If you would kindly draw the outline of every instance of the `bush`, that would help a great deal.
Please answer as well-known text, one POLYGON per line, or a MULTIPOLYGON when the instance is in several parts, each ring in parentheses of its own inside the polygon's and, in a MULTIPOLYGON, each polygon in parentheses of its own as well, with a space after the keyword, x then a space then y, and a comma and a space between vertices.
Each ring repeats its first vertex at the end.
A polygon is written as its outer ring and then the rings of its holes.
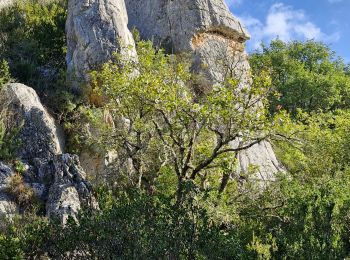
POLYGON ((20 239, 9 236, 5 236, 0 234, 0 259, 16 259, 21 260, 19 259, 24 259, 24 255, 22 250, 21 249, 20 239))
POLYGON ((14 233, 6 232, 7 239, 19 238, 19 247, 24 253, 25 257, 38 258, 45 255, 55 259, 77 256, 93 259, 156 259, 160 257, 174 259, 229 259, 240 258, 244 251, 234 228, 229 226, 223 229, 212 221, 203 208, 199 207, 193 199, 188 200, 189 204, 184 207, 176 208, 171 199, 161 196, 150 196, 134 191, 112 194, 104 191, 99 194, 101 208, 99 212, 83 211, 79 218, 79 225, 70 219, 64 228, 54 221, 48 222, 42 219, 32 220, 21 226, 21 220, 15 224, 17 227, 14 233))
MULTIPOLYGON (((65 111, 66 105, 71 99, 67 91, 69 91, 65 84, 65 77, 66 65, 65 61, 66 49, 66 42, 65 25, 67 13, 67 0, 52 0, 48 1, 36 0, 17 0, 15 4, 0 10, 0 60, 3 59, 7 61, 9 66, 9 70, 14 79, 35 89, 41 98, 42 101, 60 115, 65 111), (68 95, 70 100, 65 100, 68 95)), ((1 72, 0 74, 0 86, 1 84, 1 72)))
POLYGON ((0 114, 0 160, 10 160, 14 159, 17 155, 16 153, 21 144, 20 140, 18 139, 18 135, 22 125, 13 128, 8 126, 9 125, 5 124, 4 116, 0 114))
POLYGON ((0 62, 0 92, 2 87, 2 86, 9 82, 11 78, 8 63, 4 60, 0 62))

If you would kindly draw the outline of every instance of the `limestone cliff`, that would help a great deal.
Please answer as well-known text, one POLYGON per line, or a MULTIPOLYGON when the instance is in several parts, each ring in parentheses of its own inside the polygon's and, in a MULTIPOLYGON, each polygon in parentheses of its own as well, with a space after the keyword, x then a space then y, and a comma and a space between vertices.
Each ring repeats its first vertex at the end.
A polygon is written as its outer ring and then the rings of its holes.
MULTIPOLYGON (((193 61, 193 69, 197 72, 202 73, 211 84, 221 82, 226 76, 232 76, 240 79, 240 84, 250 84, 250 78, 249 74, 250 68, 247 55, 245 49, 244 42, 250 38, 248 33, 241 24, 231 13, 223 0, 180 0, 176 1, 156 0, 126 0, 126 4, 129 17, 129 28, 136 27, 144 39, 153 40, 155 44, 165 47, 170 52, 176 53, 185 52, 192 53, 193 61)), ((278 162, 271 146, 268 142, 264 141, 243 152, 239 155, 240 171, 246 171, 251 164, 259 167, 259 178, 266 180, 271 180, 277 171, 283 171, 283 167, 278 162)))

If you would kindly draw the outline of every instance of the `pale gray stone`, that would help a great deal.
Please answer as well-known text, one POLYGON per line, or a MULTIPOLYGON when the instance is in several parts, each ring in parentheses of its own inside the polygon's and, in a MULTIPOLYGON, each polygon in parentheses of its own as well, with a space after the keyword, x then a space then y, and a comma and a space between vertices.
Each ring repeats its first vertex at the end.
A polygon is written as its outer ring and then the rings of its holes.
POLYGON ((117 52, 127 57, 131 58, 136 57, 135 44, 132 35, 127 26, 128 22, 128 17, 126 11, 124 0, 69 0, 68 13, 68 17, 66 27, 68 46, 68 52, 66 57, 68 70, 68 79, 73 88, 80 88, 79 83, 86 83, 89 71, 95 69, 102 64, 113 58, 113 53, 117 52))
POLYGON ((249 36, 248 32, 244 29, 238 20, 231 14, 226 5, 222 0, 179 0, 175 1, 157 0, 126 0, 126 4, 129 17, 129 27, 138 29, 142 38, 154 40, 156 45, 161 44, 167 46, 175 52, 181 52, 193 49, 192 42, 193 37, 198 33, 205 32, 211 32, 215 34, 221 34, 228 38, 233 38, 240 42, 244 42, 249 36))
MULTIPOLYGON (((92 187, 86 180, 86 175, 80 165, 78 156, 63 153, 64 149, 64 138, 63 134, 53 118, 43 106, 34 90, 22 84, 8 84, 3 87, 0 93, 0 117, 12 131, 19 127, 20 131, 17 137, 21 144, 18 148, 18 156, 24 166, 25 172, 21 173, 24 181, 27 186, 33 189, 38 199, 46 203, 47 217, 57 216, 64 224, 69 216, 75 217, 81 207, 91 205, 91 201, 96 206, 92 193, 92 187)), ((0 161, 0 213, 10 217, 21 209, 6 192, 8 182, 12 175, 15 171, 9 166, 0 161)))
POLYGON ((18 151, 18 155, 21 159, 29 161, 34 158, 50 158, 57 154, 62 154, 64 149, 64 137, 61 129, 52 117, 43 106, 38 96, 34 90, 22 84, 16 83, 12 83, 3 87, 0 92, 0 115, 4 118, 8 125, 20 128, 20 132, 18 137, 21 141, 18 151))
POLYGON ((66 223, 68 216, 76 218, 79 210, 84 206, 90 206, 96 208, 96 203, 92 195, 92 187, 85 179, 86 175, 79 162, 78 156, 66 154, 55 157, 53 161, 48 162, 41 170, 47 172, 43 175, 47 175, 51 180, 48 198, 46 204, 47 215, 50 217, 59 217, 63 224, 66 223))
POLYGON ((16 1, 12 0, 0 0, 0 9, 4 8, 11 5, 16 1))
POLYGON ((17 204, 5 193, 0 192, 0 217, 12 218, 13 217, 19 212, 19 208, 17 204))
POLYGON ((0 217, 1 217, 5 216, 10 218, 14 216, 17 212, 18 213, 19 209, 15 202, 6 194, 6 190, 7 186, 9 180, 13 174, 14 173, 12 169, 4 163, 0 161, 0 217))

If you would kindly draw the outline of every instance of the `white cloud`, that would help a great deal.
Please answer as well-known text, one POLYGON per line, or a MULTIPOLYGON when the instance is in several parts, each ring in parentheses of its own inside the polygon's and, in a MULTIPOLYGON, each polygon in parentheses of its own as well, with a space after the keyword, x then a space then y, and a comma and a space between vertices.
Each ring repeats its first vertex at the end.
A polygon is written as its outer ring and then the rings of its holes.
MULTIPOLYGON (((331 35, 326 35, 320 28, 310 21, 303 10, 296 10, 282 3, 278 3, 271 6, 268 13, 265 21, 263 22, 251 16, 247 16, 239 17, 242 22, 249 30, 252 36, 252 40, 248 43, 250 48, 259 48, 261 41, 269 41, 277 37, 282 40, 287 41, 297 39, 302 40, 311 39, 328 42, 329 43, 338 41, 340 37, 339 33, 335 33, 331 35)), ((336 0, 329 0, 332 1, 336 0)))

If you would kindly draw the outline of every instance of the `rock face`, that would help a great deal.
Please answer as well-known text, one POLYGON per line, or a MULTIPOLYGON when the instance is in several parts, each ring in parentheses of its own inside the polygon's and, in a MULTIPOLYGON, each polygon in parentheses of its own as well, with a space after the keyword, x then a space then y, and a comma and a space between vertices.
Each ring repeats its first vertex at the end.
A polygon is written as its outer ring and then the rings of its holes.
MULTIPOLYGON (((220 82, 227 76, 232 76, 240 79, 240 84, 250 84, 250 79, 249 74, 250 68, 244 47, 244 43, 250 36, 238 20, 233 17, 223 0, 179 0, 175 1, 155 0, 126 0, 126 4, 129 17, 129 28, 136 27, 139 31, 142 39, 153 40, 156 46, 161 46, 172 53, 187 52, 192 53, 193 61, 193 70, 203 75, 210 84, 214 84, 220 82)), ((241 153, 239 157, 240 167, 240 171, 246 171, 251 163, 252 164, 259 167, 259 176, 264 180, 271 180, 276 172, 283 171, 283 167, 278 162, 271 146, 268 142, 264 141, 241 153)))
POLYGON ((233 17, 223 0, 211 0, 207 1, 193 0, 180 0, 174 1, 156 0, 126 0, 126 4, 129 17, 129 27, 138 29, 142 38, 153 40, 155 45, 164 47, 167 51, 176 53, 183 52, 189 52, 193 53, 194 64, 194 69, 198 71, 202 70, 211 82, 221 81, 229 71, 224 65, 237 66, 234 68, 235 73, 242 72, 246 72, 248 66, 244 51, 244 42, 250 37, 248 33, 237 19, 233 17))
MULTIPOLYGON (((46 214, 51 217, 58 216, 64 224, 69 216, 75 216, 82 206, 88 206, 94 204, 91 185, 85 180, 85 174, 80 165, 78 157, 70 154, 63 154, 64 148, 64 140, 59 128, 56 124, 54 120, 43 106, 34 90, 22 84, 7 84, 0 92, 0 117, 10 129, 15 129, 19 127, 20 131, 17 137, 21 142, 17 149, 17 153, 21 164, 25 166, 20 174, 23 178, 24 185, 34 191, 38 199, 46 204, 46 214)), ((11 215, 18 211, 24 210, 21 204, 16 206, 15 199, 7 194, 6 189, 9 181, 16 172, 15 168, 0 161, 0 214, 11 215)))
POLYGON ((69 0, 68 15, 66 26, 68 45, 67 62, 69 79, 73 87, 79 87, 79 83, 86 81, 88 79, 87 72, 93 69, 111 59, 112 59, 114 51, 131 58, 136 56, 135 45, 132 35, 127 27, 128 23, 128 17, 126 11, 124 0, 69 0))
POLYGON ((50 186, 48 189, 48 197, 46 205, 47 215, 50 216, 58 216, 65 222, 69 216, 75 216, 84 204, 86 206, 90 205, 94 206, 95 202, 91 195, 92 187, 85 179, 86 175, 80 165, 78 156, 69 155, 68 153, 63 155, 57 156, 50 162, 42 167, 41 170, 44 177, 48 175, 52 177, 50 186))
POLYGON ((30 160, 33 158, 52 158, 54 155, 63 153, 64 139, 62 131, 40 102, 39 98, 34 90, 22 84, 13 83, 8 85, 1 91, 0 98, 0 110, 2 115, 5 116, 7 123, 10 124, 14 127, 20 127, 20 133, 18 138, 21 140, 21 148, 18 155, 22 160, 30 160))

